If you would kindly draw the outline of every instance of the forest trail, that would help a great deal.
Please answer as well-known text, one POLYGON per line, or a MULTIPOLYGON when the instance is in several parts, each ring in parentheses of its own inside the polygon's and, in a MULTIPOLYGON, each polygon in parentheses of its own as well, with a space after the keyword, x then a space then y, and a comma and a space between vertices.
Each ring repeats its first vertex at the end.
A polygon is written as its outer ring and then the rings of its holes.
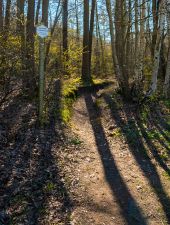
MULTIPOLYGON (((140 152, 140 148, 143 142, 137 141, 137 145, 133 145, 126 135, 121 135, 121 131, 129 119, 133 121, 133 116, 132 112, 120 109, 116 110, 110 108, 109 103, 109 95, 105 94, 98 98, 96 94, 92 94, 84 93, 76 102, 73 107, 73 115, 71 123, 72 129, 74 133, 83 143, 84 148, 81 152, 81 157, 77 157, 77 162, 75 166, 75 174, 79 183, 79 187, 77 191, 77 199, 80 199, 78 204, 75 207, 72 213, 72 224, 77 225, 157 225, 161 225, 170 224, 169 200, 170 194, 170 187, 169 182, 166 178, 162 176, 163 171, 154 158, 140 152)), ((114 103, 112 102, 113 108, 114 103)))

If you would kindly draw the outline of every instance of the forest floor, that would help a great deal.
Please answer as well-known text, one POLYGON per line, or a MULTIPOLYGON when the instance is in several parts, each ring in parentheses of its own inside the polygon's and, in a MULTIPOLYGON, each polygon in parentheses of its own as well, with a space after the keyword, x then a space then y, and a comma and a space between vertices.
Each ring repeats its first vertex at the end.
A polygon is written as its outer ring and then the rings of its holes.
POLYGON ((154 109, 154 114, 148 126, 138 118, 135 105, 124 103, 119 95, 113 95, 112 87, 96 92, 82 94, 73 105, 73 114, 68 128, 61 121, 55 120, 53 114, 44 129, 39 129, 36 120, 36 108, 34 104, 25 100, 18 94, 6 105, 2 108, 0 116, 0 139, 0 225, 53 225, 166 225, 170 224, 170 161, 169 156, 170 150, 169 125, 166 121, 169 113, 165 112, 161 114, 154 109))

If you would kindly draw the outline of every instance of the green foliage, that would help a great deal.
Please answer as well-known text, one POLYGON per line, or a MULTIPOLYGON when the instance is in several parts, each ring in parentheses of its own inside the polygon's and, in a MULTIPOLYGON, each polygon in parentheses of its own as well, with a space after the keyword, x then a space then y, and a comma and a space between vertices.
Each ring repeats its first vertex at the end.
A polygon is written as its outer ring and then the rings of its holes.
POLYGON ((65 98, 72 96, 76 97, 75 96, 75 93, 78 88, 79 87, 81 83, 81 79, 79 78, 72 78, 67 80, 66 80, 63 85, 62 92, 62 96, 65 98))
POLYGON ((63 63, 65 75, 66 78, 68 78, 68 76, 73 78, 77 77, 80 73, 81 63, 83 49, 76 43, 72 41, 70 41, 69 45, 68 50, 65 54, 63 58, 63 63))
POLYGON ((77 137, 75 138, 73 138, 70 142, 72 143, 70 144, 79 145, 83 142, 77 137))
POLYGON ((118 128, 114 129, 114 131, 110 134, 114 137, 121 137, 122 135, 121 129, 119 128, 118 128))
POLYGON ((63 85, 62 90, 62 94, 61 107, 60 112, 61 118, 64 123, 68 123, 70 119, 71 115, 71 109, 72 105, 76 98, 76 92, 81 83, 81 79, 79 78, 71 78, 67 80, 66 80, 63 85))
POLYGON ((11 34, 9 32, 8 37, 6 37, 3 35, 0 36, 0 82, 0 89, 2 92, 0 95, 2 97, 8 93, 12 89, 12 85, 16 79, 16 78, 20 77, 21 73, 22 66, 21 61, 21 50, 20 52, 21 46, 21 41, 19 37, 11 34))

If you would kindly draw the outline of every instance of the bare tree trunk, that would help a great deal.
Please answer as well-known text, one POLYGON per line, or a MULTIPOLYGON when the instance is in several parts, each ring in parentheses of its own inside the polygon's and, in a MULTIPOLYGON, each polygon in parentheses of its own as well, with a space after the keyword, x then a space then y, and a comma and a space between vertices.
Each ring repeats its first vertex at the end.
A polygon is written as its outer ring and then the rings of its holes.
POLYGON ((24 16, 24 8, 25 0, 17 0, 17 33, 20 37, 21 41, 21 54, 22 68, 22 72, 23 70, 22 74, 24 77, 25 65, 25 28, 24 23, 25 25, 24 16))
POLYGON ((17 31, 19 34, 24 33, 24 6, 25 0, 17 0, 17 31))
POLYGON ((96 0, 92 0, 91 16, 90 23, 89 39, 89 76, 91 76, 91 65, 92 49, 93 36, 94 24, 94 18, 95 10, 96 0))
MULTIPOLYGON (((99 38, 101 51, 101 61, 102 59, 101 67, 103 72, 105 73, 105 69, 106 69, 105 65, 104 52, 104 47, 102 38, 100 30, 99 20, 98 15, 98 11, 97 2, 96 5, 96 29, 97 37, 99 38)), ((98 66, 97 64, 97 68, 101 69, 99 68, 100 62, 100 57, 98 56, 95 57, 98 59, 97 62, 99 61, 98 66)), ((99 49, 99 44, 98 47, 99 49)), ((97 40, 98 42, 98 39, 97 40)))
POLYGON ((138 40, 139 33, 139 29, 138 25, 139 15, 138 4, 139 6, 138 1, 139 0, 135 0, 135 63, 137 58, 138 47, 139 39, 138 40))
POLYGON ((132 21, 132 14, 131 10, 132 12, 131 0, 129 0, 128 3, 128 25, 126 39, 126 71, 128 78, 130 74, 130 61, 131 57, 130 50, 131 45, 130 40, 130 36, 132 21))
POLYGON ((43 0, 42 3, 42 22, 47 28, 48 26, 48 14, 49 0, 43 0))
POLYGON ((138 76, 137 78, 140 83, 143 77, 143 65, 144 61, 145 45, 145 0, 142 0, 141 10, 139 11, 141 11, 140 18, 140 45, 139 60, 138 76))
POLYGON ((84 20, 83 25, 83 50, 82 67, 82 79, 84 83, 88 83, 91 82, 91 78, 89 72, 89 0, 84 0, 84 9, 83 22, 84 20))
POLYGON ((63 12, 63 53, 66 54, 68 50, 68 0, 63 0, 63 6, 62 4, 63 12))
POLYGON ((159 68, 160 60, 161 51, 162 43, 162 39, 164 38, 164 34, 165 18, 165 2, 161 0, 159 8, 159 13, 160 17, 159 20, 159 29, 157 35, 157 43, 155 48, 154 59, 154 64, 152 74, 152 78, 150 88, 146 94, 146 97, 148 97, 152 95, 156 91, 157 87, 157 81, 159 68))
POLYGON ((170 82, 170 0, 166 0, 167 16, 167 25, 168 33, 167 31, 168 35, 168 54, 167 63, 166 72, 164 84, 164 91, 163 89, 165 97, 169 97, 170 91, 169 92, 170 82))
POLYGON ((4 24, 6 32, 7 31, 9 31, 10 21, 10 14, 11 4, 11 0, 7 0, 6 5, 5 20, 5 24, 4 24))
POLYGON ((0 0, 0 33, 3 29, 3 0, 0 0))
POLYGON ((76 33, 77 37, 75 38, 77 38, 77 42, 79 43, 80 35, 79 24, 78 11, 78 0, 75 0, 75 5, 76 19, 76 33))
POLYGON ((41 4, 41 0, 38 0, 36 11, 35 21, 35 25, 37 25, 39 21, 39 13, 41 4))
POLYGON ((27 19, 26 30, 26 73, 24 79, 24 84, 26 93, 30 95, 35 93, 34 92, 36 87, 35 76, 35 71, 34 52, 34 37, 35 29, 34 25, 35 7, 35 1, 33 0, 29 0, 28 3, 27 19))
POLYGON ((157 38, 158 22, 158 12, 159 8, 158 10, 159 5, 157 4, 157 0, 152 0, 152 6, 153 22, 153 27, 152 38, 152 42, 151 51, 152 59, 154 59, 154 55, 155 49, 157 38))
POLYGON ((106 0, 106 6, 108 14, 109 19, 109 23, 111 39, 112 55, 113 62, 115 70, 115 75, 117 79, 119 86, 119 87, 122 91, 123 95, 129 98, 129 92, 130 94, 129 87, 129 86, 127 78, 123 76, 123 73, 120 67, 117 55, 117 50, 115 46, 114 30, 113 25, 112 13, 110 0, 106 0))

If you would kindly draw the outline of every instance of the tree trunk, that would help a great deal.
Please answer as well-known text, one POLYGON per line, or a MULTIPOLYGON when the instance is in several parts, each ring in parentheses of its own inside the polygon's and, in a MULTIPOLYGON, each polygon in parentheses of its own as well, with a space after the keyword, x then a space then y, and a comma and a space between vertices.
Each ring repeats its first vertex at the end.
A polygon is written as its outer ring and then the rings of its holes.
POLYGON ((41 0, 38 0, 36 11, 35 21, 35 25, 37 25, 39 21, 39 14, 41 2, 41 0))
POLYGON ((157 43, 155 48, 154 59, 154 64, 152 74, 152 78, 150 88, 146 94, 146 97, 148 97, 155 93, 155 92, 157 88, 157 81, 159 69, 160 61, 161 50, 162 44, 162 40, 164 35, 165 17, 165 2, 163 1, 160 2, 159 11, 159 16, 160 14, 159 23, 159 29, 157 35, 157 43))
POLYGON ((63 10, 63 16, 62 20, 63 24, 63 53, 66 54, 67 54, 68 48, 68 0, 63 0, 62 6, 63 10))
POLYGON ((117 55, 117 50, 115 46, 115 42, 114 33, 113 24, 112 13, 110 0, 106 0, 106 6, 108 14, 109 19, 109 23, 111 39, 112 55, 113 62, 115 70, 115 75, 117 79, 118 83, 123 95, 124 95, 128 100, 130 91, 129 90, 129 86, 128 82, 127 77, 124 77, 121 69, 119 63, 117 55))
POLYGON ((25 35, 24 22, 25 24, 24 17, 24 8, 25 0, 17 0, 17 33, 20 37, 21 41, 21 54, 22 70, 23 71, 22 74, 24 77, 25 73, 24 75, 25 68, 25 35))
POLYGON ((20 34, 24 34, 24 6, 25 0, 17 0, 17 32, 20 34))
POLYGON ((3 0, 0 0, 0 33, 3 29, 3 0))
POLYGON ((166 98, 169 97, 170 91, 169 92, 170 82, 170 0, 168 0, 166 1, 167 5, 166 4, 167 8, 166 6, 167 10, 167 25, 168 33, 167 31, 168 35, 168 46, 169 44, 168 50, 168 54, 167 63, 166 72, 164 84, 164 94, 166 98))
POLYGON ((93 36, 94 24, 94 18, 95 10, 96 0, 92 0, 91 16, 90 23, 89 39, 89 76, 91 76, 91 65, 92 49, 93 36))
POLYGON ((84 7, 83 24, 83 50, 82 67, 82 81, 85 83, 89 83, 91 82, 91 78, 89 72, 89 0, 84 0, 84 7))
POLYGON ((76 19, 76 38, 78 43, 79 43, 80 35, 79 24, 78 11, 78 0, 75 0, 75 5, 76 19))
POLYGON ((157 5, 157 0, 152 0, 152 9, 153 21, 153 25, 152 40, 151 51, 152 59, 154 59, 154 55, 155 49, 157 38, 158 22, 158 9, 159 11, 158 6, 160 5, 157 5))
MULTIPOLYGON (((104 74, 106 72, 106 68, 104 56, 104 46, 100 30, 100 28, 98 15, 98 11, 97 2, 96 4, 96 29, 97 41, 98 43, 98 39, 99 37, 100 44, 100 48, 99 47, 99 45, 97 45, 99 49, 100 49, 101 47, 101 62, 102 60, 101 66, 99 66, 100 64, 100 58, 97 54, 96 56, 97 60, 96 61, 97 63, 96 68, 98 68, 98 70, 101 68, 104 74)), ((104 42, 105 44, 105 41, 104 42)))
POLYGON ((35 7, 35 1, 33 0, 29 0, 28 3, 27 19, 26 30, 26 72, 24 80, 24 84, 26 93, 31 94, 29 95, 34 94, 35 89, 36 87, 35 75, 35 71, 34 52, 34 37, 35 29, 34 25, 35 7))
POLYGON ((49 0, 43 0, 42 3, 42 22, 47 28, 48 26, 48 14, 49 0))
POLYGON ((8 31, 9 31, 10 21, 10 14, 11 4, 11 0, 7 0, 6 5, 5 20, 5 30, 8 31))

